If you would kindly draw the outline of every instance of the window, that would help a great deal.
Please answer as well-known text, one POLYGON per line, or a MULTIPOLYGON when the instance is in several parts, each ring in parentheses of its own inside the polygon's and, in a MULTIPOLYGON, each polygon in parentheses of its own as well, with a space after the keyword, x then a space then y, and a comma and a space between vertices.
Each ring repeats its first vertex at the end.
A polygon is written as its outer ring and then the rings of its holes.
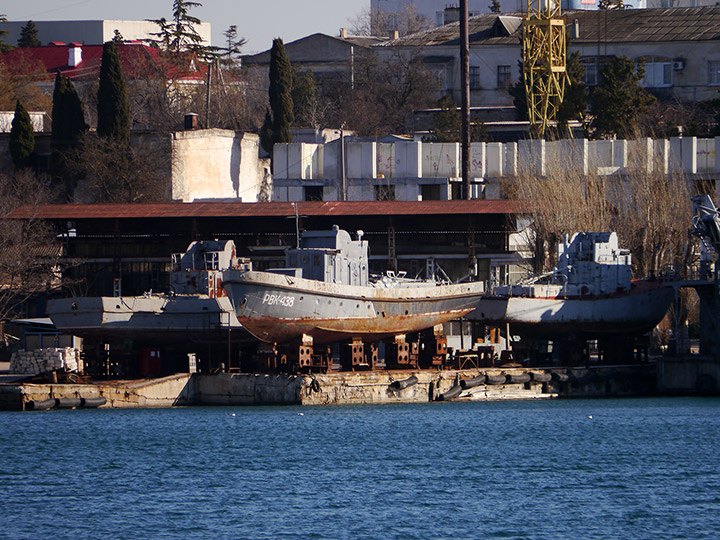
POLYGON ((720 60, 708 61, 708 85, 720 85, 720 60))
POLYGON ((480 68, 477 66, 470 66, 469 75, 469 80, 470 90, 476 90, 480 89, 480 68))
POLYGON ((395 185, 374 185, 375 193, 375 199, 380 201, 385 200, 395 200, 395 185))
POLYGON ((596 86, 598 83, 598 78, 597 59, 593 58, 587 58, 581 60, 582 66, 584 67, 585 71, 583 79, 583 83, 587 86, 596 86))
POLYGON ((430 184, 428 185, 421 185, 421 197, 423 201, 432 200, 441 200, 441 189, 439 184, 430 184))
POLYGON ((506 88, 510 86, 511 82, 511 67, 508 65, 497 65, 497 88, 506 88))
POLYGON ((673 80, 673 61, 665 57, 645 57, 645 75, 641 83, 642 86, 652 88, 671 87, 673 80))
POLYGON ((305 186, 304 189, 305 201, 323 201, 323 186, 305 186))

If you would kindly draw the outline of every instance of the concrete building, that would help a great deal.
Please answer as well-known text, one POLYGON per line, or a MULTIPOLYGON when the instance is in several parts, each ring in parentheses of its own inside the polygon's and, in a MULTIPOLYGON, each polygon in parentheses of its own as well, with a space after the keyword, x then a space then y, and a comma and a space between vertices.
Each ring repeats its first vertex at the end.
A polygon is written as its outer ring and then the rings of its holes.
MULTIPOLYGON (((586 85, 597 85, 599 69, 608 58, 623 55, 635 60, 645 59, 646 71, 644 86, 658 95, 683 101, 704 101, 716 97, 720 82, 720 52, 716 46, 720 34, 720 7, 589 11, 574 11, 565 13, 570 35, 568 53, 578 51, 586 69, 586 85)), ((469 22, 471 106, 512 105, 512 99, 506 89, 519 78, 518 62, 521 58, 521 15, 491 15, 474 16, 469 22)), ((438 75, 444 93, 451 94, 456 102, 460 102, 459 24, 454 23, 379 44, 374 48, 388 55, 403 51, 419 53, 438 75)))
MULTIPOLYGON (((352 86, 354 82, 354 60, 359 56, 369 52, 371 46, 387 40, 387 38, 360 36, 350 36, 344 28, 338 37, 320 33, 316 33, 284 44, 287 56, 293 65, 303 70, 312 70, 318 85, 339 83, 352 86)), ((269 69, 270 59, 270 49, 254 55, 243 56, 242 61, 245 66, 255 66, 269 69)))
MULTIPOLYGON (((53 42, 61 42, 68 43, 75 42, 90 45, 100 45, 113 39, 116 30, 122 35, 125 40, 137 40, 156 39, 152 34, 158 32, 158 25, 148 21, 116 20, 77 20, 75 21, 33 21, 38 31, 38 38, 42 44, 47 45, 53 42)), ((5 42, 15 46, 20 38, 21 31, 28 21, 9 21, 0 24, 0 29, 8 32, 5 42)), ((204 44, 211 45, 211 23, 203 22, 195 25, 195 29, 202 38, 204 44)))
MULTIPOLYGON (((452 10, 459 5, 458 0, 451 3, 445 0, 371 0, 371 16, 377 16, 378 13, 400 16, 409 8, 414 9, 417 14, 431 21, 434 26, 441 26, 449 22, 447 10, 452 10)), ((468 0, 468 11, 470 16, 490 13, 491 0, 468 0)), ((501 7, 504 12, 519 12, 524 9, 527 0, 501 0, 501 7)))
POLYGON ((246 202, 256 202, 269 199, 270 175, 268 160, 259 160, 259 135, 218 129, 174 132, 172 136, 172 200, 186 202, 205 200, 230 200, 246 202))
MULTIPOLYGON (((344 169, 340 157, 339 141, 323 144, 293 143, 275 145, 273 185, 273 201, 341 200, 344 186, 345 200, 356 201, 390 200, 405 201, 451 200, 460 198, 460 143, 425 143, 417 141, 386 143, 346 140, 344 169)), ((522 173, 545 175, 551 171, 574 175, 623 175, 634 170, 657 171, 666 174, 681 172, 689 176, 713 181, 720 176, 720 138, 708 139, 686 137, 673 139, 603 140, 591 141, 583 139, 553 141, 525 140, 509 143, 471 143, 471 189, 473 198, 497 199, 502 197, 502 179, 522 173)))
MULTIPOLYGON (((430 20, 435 26, 439 26, 456 21, 459 2, 456 0, 451 3, 446 0, 371 0, 371 15, 379 13, 400 16, 409 8, 414 9, 416 13, 430 20)), ((628 8, 663 7, 678 7, 677 2, 684 2, 683 7, 695 7, 701 5, 716 5, 710 0, 625 0, 624 5, 628 8), (648 5, 652 2, 658 5, 648 5), (665 3, 674 5, 659 5, 665 3)), ((598 0, 561 0, 561 6, 562 10, 598 10, 598 0)), ((472 16, 491 13, 490 7, 493 3, 489 0, 468 0, 468 8, 469 16, 472 16)), ((500 0, 501 13, 519 13, 527 10, 527 0, 500 0)))

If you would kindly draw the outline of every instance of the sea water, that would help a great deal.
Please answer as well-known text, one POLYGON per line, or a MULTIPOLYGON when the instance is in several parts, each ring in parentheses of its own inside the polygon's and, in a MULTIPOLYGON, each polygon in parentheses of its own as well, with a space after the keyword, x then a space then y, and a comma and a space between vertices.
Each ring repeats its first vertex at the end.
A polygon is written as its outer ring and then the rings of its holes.
POLYGON ((514 539, 720 539, 720 399, 668 399, 570 400, 327 407, 183 408, 151 410, 89 410, 0 413, 0 538, 15 539, 514 539))

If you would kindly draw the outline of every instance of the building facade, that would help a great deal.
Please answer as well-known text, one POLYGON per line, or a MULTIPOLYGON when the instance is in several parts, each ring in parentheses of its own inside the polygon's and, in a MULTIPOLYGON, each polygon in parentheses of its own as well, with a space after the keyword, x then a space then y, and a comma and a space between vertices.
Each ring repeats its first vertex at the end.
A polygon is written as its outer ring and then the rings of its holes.
MULTIPOLYGON (((720 87, 720 49, 716 46, 720 35, 720 7, 696 7, 689 8, 604 10, 600 11, 567 11, 565 15, 569 35, 568 54, 578 51, 586 70, 585 83, 591 87, 598 84, 598 71, 606 61, 614 56, 625 56, 637 61, 644 60, 646 68, 644 86, 657 95, 682 101, 704 101, 715 98, 720 87)), ((512 105, 512 98, 506 89, 520 78, 519 64, 522 56, 520 37, 522 17, 518 15, 491 15, 472 17, 469 22, 470 48, 470 85, 472 106, 512 105)), ((450 94, 458 104, 461 98, 460 92, 459 25, 454 23, 379 44, 375 48, 387 56, 402 51, 420 54, 436 73, 445 94, 450 94)))
MULTIPOLYGON (((33 21, 38 31, 38 38, 42 44, 47 45, 53 42, 62 42, 66 43, 75 42, 90 45, 100 45, 114 38, 116 30, 122 35, 123 39, 127 41, 157 39, 152 34, 158 32, 158 24, 148 21, 114 20, 77 20, 75 21, 33 21)), ((20 37, 22 29, 29 21, 9 21, 0 23, 0 29, 8 32, 5 40, 8 44, 16 45, 20 37)), ((203 44, 211 45, 211 24, 207 22, 202 22, 193 26, 203 40, 203 44)))

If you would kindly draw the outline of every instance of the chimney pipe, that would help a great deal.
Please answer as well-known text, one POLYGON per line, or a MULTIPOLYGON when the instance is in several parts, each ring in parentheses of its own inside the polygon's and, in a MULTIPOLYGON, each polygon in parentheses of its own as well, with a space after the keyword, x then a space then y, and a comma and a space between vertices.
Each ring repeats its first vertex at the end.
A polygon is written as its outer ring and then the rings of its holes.
POLYGON ((75 67, 79 65, 82 61, 82 47, 80 43, 70 43, 68 51, 68 67, 75 67))
POLYGON ((198 114, 194 113, 187 113, 184 117, 184 129, 189 130, 198 129, 198 114))
POLYGON ((345 28, 341 28, 340 31, 340 38, 345 39, 347 39, 347 29, 345 28))

